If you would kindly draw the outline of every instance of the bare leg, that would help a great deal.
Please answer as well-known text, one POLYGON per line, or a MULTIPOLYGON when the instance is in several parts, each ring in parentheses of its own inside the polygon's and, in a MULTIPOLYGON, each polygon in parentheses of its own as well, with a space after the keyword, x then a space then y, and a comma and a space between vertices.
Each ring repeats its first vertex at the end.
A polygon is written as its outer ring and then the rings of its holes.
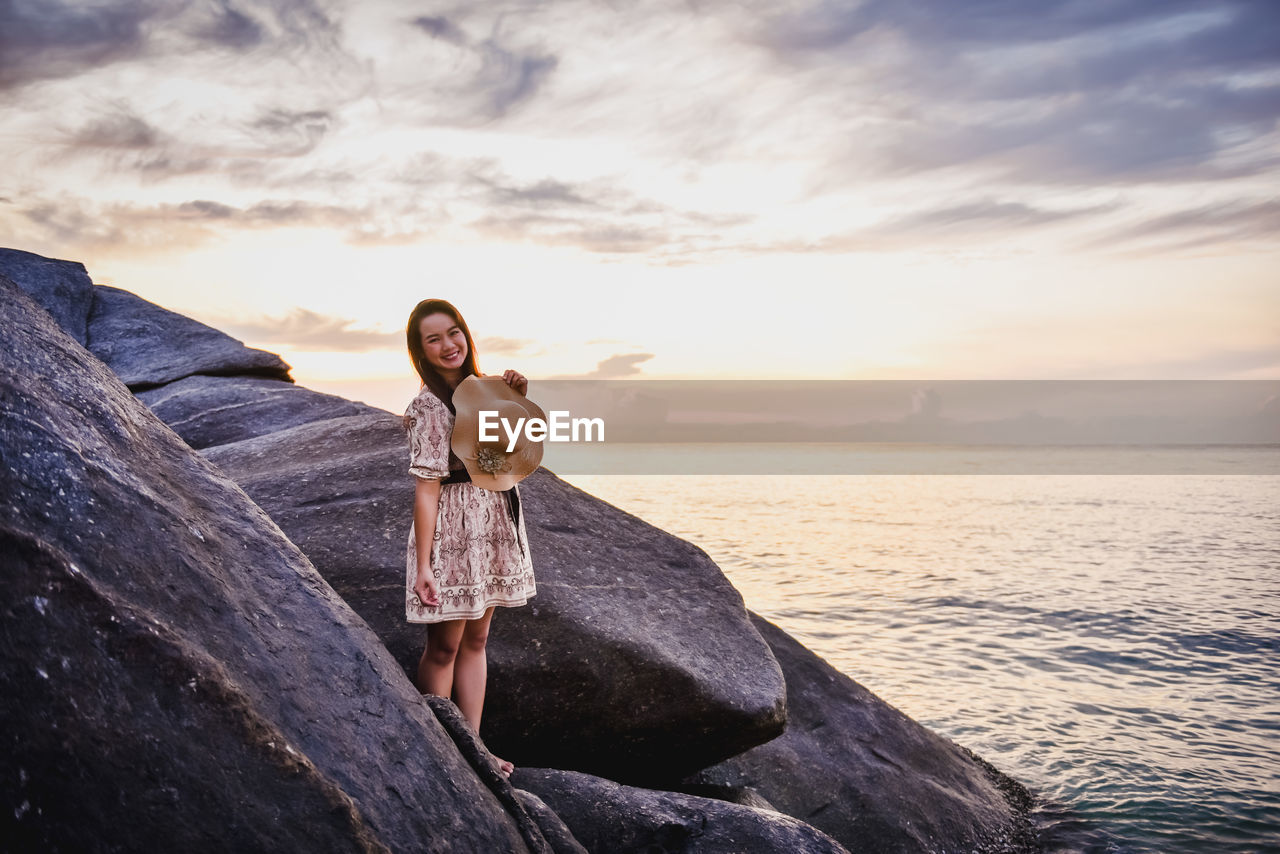
POLYGON ((445 697, 451 696, 455 675, 455 664, 466 621, 460 619, 428 624, 428 641, 418 665, 416 684, 420 692, 445 697))
MULTIPOLYGON (((487 680, 487 662, 486 647, 489 627, 494 608, 490 607, 480 619, 467 621, 461 637, 454 669, 454 688, 458 706, 475 731, 479 733, 487 680)), ((509 775, 513 769, 512 763, 494 756, 502 774, 509 775)))
POLYGON ((475 730, 479 732, 487 681, 487 662, 486 649, 488 630, 493 611, 492 606, 479 619, 466 621, 461 635, 454 672, 454 686, 457 704, 465 717, 475 730))

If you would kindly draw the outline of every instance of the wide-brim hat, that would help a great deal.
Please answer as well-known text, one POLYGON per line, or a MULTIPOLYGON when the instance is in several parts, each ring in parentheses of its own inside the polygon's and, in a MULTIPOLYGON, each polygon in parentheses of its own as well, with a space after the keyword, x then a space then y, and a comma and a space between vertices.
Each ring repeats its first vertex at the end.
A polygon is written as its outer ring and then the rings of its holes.
POLYGON ((499 376, 484 377, 473 375, 464 379, 453 392, 452 401, 456 412, 451 441, 452 451, 463 463, 474 485, 500 492, 509 489, 535 470, 540 464, 543 454, 542 442, 529 440, 522 424, 511 451, 506 450, 511 441, 500 421, 504 421, 514 429, 521 418, 547 420, 544 411, 526 397, 513 389, 499 376), (497 440, 480 441, 480 415, 482 411, 498 414, 488 418, 490 436, 497 435, 497 440))

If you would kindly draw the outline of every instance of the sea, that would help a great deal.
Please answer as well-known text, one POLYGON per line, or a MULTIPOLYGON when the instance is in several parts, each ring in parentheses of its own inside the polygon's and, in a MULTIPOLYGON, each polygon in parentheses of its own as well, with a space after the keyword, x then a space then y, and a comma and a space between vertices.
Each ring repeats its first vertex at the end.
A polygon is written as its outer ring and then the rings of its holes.
POLYGON ((567 481, 704 549, 741 593, 748 607, 784 628, 827 661, 924 725, 979 754, 1038 794, 1037 821, 1047 852, 1280 853, 1280 474, 1280 445, 1230 450, 1231 465, 1208 466, 1216 474, 984 474, 559 474, 567 481))

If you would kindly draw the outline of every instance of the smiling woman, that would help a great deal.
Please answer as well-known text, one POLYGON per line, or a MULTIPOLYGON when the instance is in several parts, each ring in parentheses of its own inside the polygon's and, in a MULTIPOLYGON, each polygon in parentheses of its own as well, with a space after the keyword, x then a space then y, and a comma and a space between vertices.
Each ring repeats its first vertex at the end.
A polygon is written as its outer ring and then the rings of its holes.
MULTIPOLYGON (((514 474, 498 484, 471 471, 451 450, 455 420, 454 392, 466 381, 475 384, 478 374, 474 341, 467 324, 455 307, 441 299, 422 300, 412 311, 406 329, 409 354, 423 386, 406 410, 404 422, 409 434, 411 474, 415 482, 413 521, 408 535, 406 569, 406 620, 428 625, 425 649, 419 662, 416 681, 420 692, 453 698, 475 732, 479 733, 487 680, 486 643, 495 607, 521 607, 537 590, 514 474)), ((508 369, 499 384, 522 399, 529 383, 522 375, 508 369)), ((500 773, 510 775, 513 763, 495 757, 500 773)))

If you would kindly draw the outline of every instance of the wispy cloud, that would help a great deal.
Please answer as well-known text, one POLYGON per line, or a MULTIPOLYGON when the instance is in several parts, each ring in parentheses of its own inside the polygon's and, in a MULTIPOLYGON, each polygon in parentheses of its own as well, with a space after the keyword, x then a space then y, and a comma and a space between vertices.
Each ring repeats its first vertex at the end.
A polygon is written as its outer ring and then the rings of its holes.
POLYGON ((494 30, 485 38, 471 38, 462 25, 446 16, 419 16, 408 23, 432 39, 468 54, 469 61, 461 64, 468 70, 452 78, 449 88, 455 96, 471 98, 479 102, 490 118, 500 117, 532 98, 555 70, 559 62, 556 56, 531 48, 520 49, 509 46, 494 30))
POLYGON ((85 8, 80 4, 54 2, 40 5, 8 2, 0 6, 0 88, 16 87, 40 79, 72 76, 87 70, 139 55, 147 45, 142 25, 155 14, 150 5, 142 2, 130 2, 85 8))
POLYGON ((754 37, 786 62, 813 64, 825 75, 839 75, 844 67, 873 72, 888 109, 873 136, 881 165, 900 173, 982 164, 1011 179, 1051 183, 1164 181, 1257 173, 1275 167, 1275 155, 1249 151, 1249 142, 1274 131, 1280 111, 1280 52, 1275 49, 1280 7, 1264 0, 1233 0, 1208 6, 1182 0, 1123 0, 1102 5, 1056 0, 1030 5, 1004 0, 976 5, 935 0, 906 4, 879 0, 858 4, 811 3, 769 15, 754 37))
POLYGON ((1094 245, 1104 246, 1151 241, 1188 248, 1209 243, 1270 242, 1280 233, 1280 198, 1261 202, 1229 202, 1202 206, 1149 217, 1145 220, 1110 233, 1094 240, 1094 245))
POLYGON ((277 318, 263 317, 254 320, 230 319, 218 324, 220 328, 233 335, 267 345, 284 346, 305 350, 352 352, 402 348, 404 344, 403 332, 386 333, 355 328, 356 324, 353 320, 325 315, 299 307, 286 316, 277 318))
POLYGON ((97 149, 149 149, 158 145, 163 137, 160 131, 142 118, 125 112, 118 112, 90 122, 80 127, 71 138, 72 144, 77 147, 97 149))
POLYGON ((696 263, 732 254, 902 251, 956 241, 1000 243, 1053 233, 1069 248, 1100 249, 1168 234, 1188 245, 1252 238, 1275 221, 1252 181, 1280 172, 1279 5, 1268 0, 1069 2, 948 2, 661 3, 641 9, 574 2, 479 4, 428 1, 409 13, 394 4, 281 0, 0 4, 0 107, 22 107, 10 142, 16 166, 0 182, 0 194, 19 200, 2 225, 76 248, 135 237, 142 248, 205 240, 221 231, 295 227, 331 230, 352 244, 408 244, 431 239, 538 244, 663 264, 696 263), (1214 205, 1191 211, 1137 196, 1194 182, 1214 185, 1214 205), (123 69, 152 85, 120 88, 123 69))
POLYGON ((627 353, 614 355, 601 360, 594 370, 581 374, 553 376, 549 379, 616 379, 631 376, 638 376, 641 372, 641 364, 654 358, 654 353, 627 353))
POLYGON ((528 355, 537 348, 534 339, 494 336, 479 338, 476 343, 477 351, 485 356, 492 355, 528 355))
POLYGON ((274 49, 293 49, 321 38, 332 45, 337 35, 336 25, 322 8, 309 0, 262 0, 248 4, 236 4, 230 0, 215 0, 209 3, 182 2, 157 4, 143 0, 114 0, 90 4, 54 1, 36 4, 16 2, 0 3, 0 89, 10 88, 45 79, 75 76, 116 63, 200 50, 222 50, 240 53, 268 46, 274 49))

